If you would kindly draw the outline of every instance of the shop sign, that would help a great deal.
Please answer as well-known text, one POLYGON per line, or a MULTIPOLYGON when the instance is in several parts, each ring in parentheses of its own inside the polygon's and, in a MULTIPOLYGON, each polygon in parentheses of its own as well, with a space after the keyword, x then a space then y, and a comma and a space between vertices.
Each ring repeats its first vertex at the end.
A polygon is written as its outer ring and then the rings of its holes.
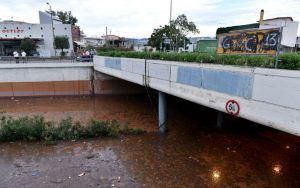
POLYGON ((22 33, 25 31, 22 29, 5 29, 1 30, 1 33, 22 33))

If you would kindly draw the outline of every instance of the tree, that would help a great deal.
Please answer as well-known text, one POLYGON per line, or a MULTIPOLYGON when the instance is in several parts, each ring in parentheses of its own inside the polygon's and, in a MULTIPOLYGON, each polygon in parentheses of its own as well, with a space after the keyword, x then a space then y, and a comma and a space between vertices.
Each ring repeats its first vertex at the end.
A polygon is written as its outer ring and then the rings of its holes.
POLYGON ((189 22, 185 14, 182 14, 178 16, 175 21, 172 22, 182 35, 185 36, 189 34, 190 33, 196 34, 200 32, 197 28, 195 24, 193 23, 195 22, 189 22))
POLYGON ((31 39, 29 38, 25 38, 21 40, 20 49, 25 51, 28 56, 33 55, 33 52, 36 51, 37 45, 36 47, 36 43, 31 39))
POLYGON ((160 26, 160 28, 154 30, 150 37, 148 41, 148 45, 158 48, 162 47, 166 47, 167 51, 169 49, 174 49, 174 47, 177 51, 179 46, 184 46, 185 41, 189 41, 186 37, 189 33, 193 33, 194 34, 199 33, 199 31, 196 26, 193 22, 189 22, 186 16, 187 15, 181 14, 183 15, 179 15, 176 19, 171 21, 169 25, 165 25, 164 27, 160 26), (170 39, 171 43, 169 44, 165 44, 165 40, 166 38, 170 39))
POLYGON ((61 49, 61 56, 64 56, 65 54, 63 50, 64 49, 68 49, 70 46, 69 42, 69 38, 65 36, 55 36, 55 45, 56 49, 61 49))
POLYGON ((72 15, 71 11, 57 11, 56 14, 60 20, 61 20, 63 24, 68 24, 75 25, 78 21, 78 19, 74 16, 72 15))
POLYGON ((160 28, 156 29, 154 29, 153 33, 152 33, 150 38, 148 40, 148 45, 149 45, 158 49, 162 48, 163 49, 169 50, 170 49, 170 45, 165 43, 165 39, 170 38, 170 26, 168 25, 163 26, 165 27, 160 26, 160 28))
POLYGON ((63 24, 68 24, 75 25, 78 21, 78 19, 74 16, 73 16, 71 11, 56 11, 56 12, 52 10, 48 9, 50 10, 46 10, 46 12, 53 15, 53 16, 57 16, 63 24))

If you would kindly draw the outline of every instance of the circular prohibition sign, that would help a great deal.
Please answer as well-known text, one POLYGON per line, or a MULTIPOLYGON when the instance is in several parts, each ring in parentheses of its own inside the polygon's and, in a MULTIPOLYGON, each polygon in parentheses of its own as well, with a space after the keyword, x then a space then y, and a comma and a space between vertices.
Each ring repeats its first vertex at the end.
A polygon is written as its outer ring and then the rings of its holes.
POLYGON ((225 107, 227 112, 228 113, 236 116, 238 115, 240 111, 240 107, 237 101, 233 100, 229 100, 229 102, 228 100, 225 107))

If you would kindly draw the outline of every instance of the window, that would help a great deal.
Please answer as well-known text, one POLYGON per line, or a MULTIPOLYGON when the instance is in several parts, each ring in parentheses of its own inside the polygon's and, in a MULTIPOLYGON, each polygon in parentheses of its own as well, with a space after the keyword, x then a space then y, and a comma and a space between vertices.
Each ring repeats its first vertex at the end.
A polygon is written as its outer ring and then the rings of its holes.
POLYGON ((31 30, 31 27, 28 27, 29 30, 31 30))
POLYGON ((43 30, 43 27, 41 27, 41 30, 43 30))
POLYGON ((44 37, 44 35, 41 35, 41 37, 44 37))

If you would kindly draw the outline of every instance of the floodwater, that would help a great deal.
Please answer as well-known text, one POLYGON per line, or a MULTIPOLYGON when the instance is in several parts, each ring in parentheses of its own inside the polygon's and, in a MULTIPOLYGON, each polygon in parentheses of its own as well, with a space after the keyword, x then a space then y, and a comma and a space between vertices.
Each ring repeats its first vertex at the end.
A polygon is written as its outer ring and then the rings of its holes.
MULTIPOLYGON (((0 143, 0 187, 131 187, 250 187, 300 187, 300 137, 294 136, 241 119, 229 116, 225 119, 226 125, 222 130, 214 129, 217 113, 213 110, 172 97, 168 101, 168 124, 169 132, 164 135, 158 134, 156 108, 151 104, 146 96, 98 96, 94 97, 17 98, 9 99, 0 99, 0 110, 14 117, 40 115, 56 122, 69 116, 75 120, 85 122, 92 118, 101 120, 116 119, 121 122, 128 121, 130 127, 137 127, 147 130, 145 134, 137 136, 122 136, 116 139, 106 138, 99 138, 87 140, 60 142, 54 145, 47 145, 38 142, 32 143, 20 142, 0 143)), ((153 97, 153 103, 157 102, 153 97)))

